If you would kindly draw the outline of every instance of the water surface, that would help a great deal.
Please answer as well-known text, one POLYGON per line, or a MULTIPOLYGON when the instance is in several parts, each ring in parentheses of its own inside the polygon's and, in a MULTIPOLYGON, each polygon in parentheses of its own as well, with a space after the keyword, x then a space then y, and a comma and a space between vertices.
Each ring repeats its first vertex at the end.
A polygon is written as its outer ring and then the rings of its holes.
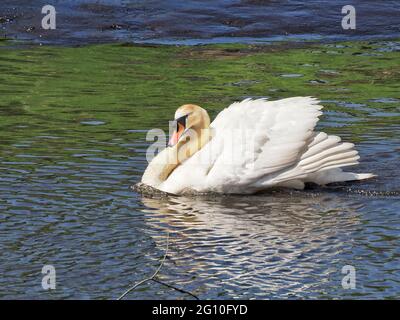
POLYGON ((41 21, 44 16, 41 12, 42 7, 50 2, 46 0, 2 0, 0 11, 0 36, 15 39, 31 40, 38 43, 67 44, 91 43, 119 41, 175 44, 236 43, 249 43, 282 41, 339 40, 348 40, 398 37, 400 33, 400 3, 395 0, 376 1, 368 0, 338 1, 316 0, 284 0, 280 1, 266 0, 190 0, 182 1, 172 0, 168 1, 152 0, 55 0, 51 1, 57 12, 57 30, 42 30, 41 21), (343 16, 342 7, 351 4, 356 8, 356 30, 343 30, 341 24, 343 16))
MULTIPOLYGON (((398 176, 400 124, 399 65, 399 41, 347 42, 289 48, 285 45, 265 46, 244 45, 178 46, 101 45, 77 47, 19 47, 3 40, 0 44, 0 229, 0 298, 38 299, 53 298, 116 298, 132 284, 152 274, 163 256, 168 232, 170 239, 168 257, 160 273, 160 278, 205 299, 258 298, 399 298, 400 285, 399 250, 399 198, 400 184, 398 176), (144 139, 149 128, 161 128, 166 130, 176 108, 183 103, 197 103, 208 109, 212 117, 232 102, 249 96, 276 99, 298 95, 312 95, 320 98, 325 107, 318 129, 340 135, 344 140, 355 142, 363 159, 356 172, 375 172, 379 178, 365 182, 310 189, 302 192, 269 192, 254 196, 188 197, 150 198, 133 192, 129 186, 139 181, 146 166, 145 153, 150 142, 144 139), (41 269, 44 264, 53 264, 57 273, 57 289, 49 292, 41 288, 41 269), (357 274, 356 290, 344 290, 341 285, 343 265, 355 266, 357 274)), ((126 297, 136 299, 159 298, 191 298, 181 293, 154 283, 147 283, 126 297)))

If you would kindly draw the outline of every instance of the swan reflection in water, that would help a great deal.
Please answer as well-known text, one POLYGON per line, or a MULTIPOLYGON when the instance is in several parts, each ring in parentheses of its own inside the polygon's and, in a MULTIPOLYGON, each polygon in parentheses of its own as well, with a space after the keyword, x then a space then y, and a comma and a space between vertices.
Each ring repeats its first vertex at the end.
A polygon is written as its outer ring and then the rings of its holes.
POLYGON ((358 211, 362 206, 353 199, 342 195, 327 193, 299 192, 286 193, 278 192, 252 196, 183 197, 150 198, 143 195, 141 199, 144 205, 145 219, 152 237, 159 248, 165 247, 165 235, 170 232, 168 259, 163 269, 163 277, 196 293, 199 297, 216 298, 242 298, 309 297, 329 294, 330 290, 341 289, 341 267, 346 264, 342 257, 351 250, 352 233, 361 223, 358 211))

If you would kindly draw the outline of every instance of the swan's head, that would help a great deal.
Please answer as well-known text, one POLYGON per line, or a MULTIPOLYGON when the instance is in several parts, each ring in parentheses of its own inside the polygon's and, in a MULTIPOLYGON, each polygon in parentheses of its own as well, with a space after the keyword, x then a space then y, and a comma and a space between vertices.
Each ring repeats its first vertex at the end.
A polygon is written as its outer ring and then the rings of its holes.
POLYGON ((185 137, 189 131, 189 129, 193 130, 196 134, 200 135, 202 129, 208 128, 210 124, 210 119, 206 110, 197 105, 191 104, 186 104, 178 108, 175 113, 174 124, 175 127, 168 145, 170 147, 174 146, 178 143, 184 140, 185 137))

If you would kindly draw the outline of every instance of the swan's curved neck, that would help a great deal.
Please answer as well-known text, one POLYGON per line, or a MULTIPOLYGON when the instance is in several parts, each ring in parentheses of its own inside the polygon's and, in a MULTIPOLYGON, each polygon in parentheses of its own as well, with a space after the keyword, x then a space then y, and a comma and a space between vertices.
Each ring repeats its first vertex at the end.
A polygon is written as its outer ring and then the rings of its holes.
POLYGON ((162 182, 166 180, 170 174, 178 165, 177 161, 173 161, 174 155, 177 151, 177 146, 170 148, 171 147, 166 148, 157 154, 149 164, 144 173, 142 177, 142 182, 148 185, 155 187, 159 186, 162 182))
POLYGON ((148 166, 145 171, 142 178, 142 182, 156 188, 167 179, 172 172, 183 162, 199 150, 209 141, 211 136, 209 128, 196 130, 196 128, 192 128, 197 134, 195 139, 189 139, 189 141, 183 144, 179 143, 172 147, 167 147, 156 156, 153 159, 148 166))

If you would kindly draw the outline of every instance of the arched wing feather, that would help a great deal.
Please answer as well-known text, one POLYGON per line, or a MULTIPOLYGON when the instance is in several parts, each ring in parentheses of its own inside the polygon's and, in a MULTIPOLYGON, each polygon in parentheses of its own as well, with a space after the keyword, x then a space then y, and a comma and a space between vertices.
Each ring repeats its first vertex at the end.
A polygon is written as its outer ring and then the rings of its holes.
POLYGON ((310 97, 295 97, 276 101, 268 101, 264 99, 251 100, 247 99, 241 102, 234 103, 219 113, 211 125, 215 135, 203 152, 210 152, 211 162, 206 177, 206 185, 212 185, 219 191, 223 191, 234 186, 239 189, 241 185, 250 185, 269 175, 272 177, 296 164, 310 139, 321 112, 322 107, 317 99, 310 97))

